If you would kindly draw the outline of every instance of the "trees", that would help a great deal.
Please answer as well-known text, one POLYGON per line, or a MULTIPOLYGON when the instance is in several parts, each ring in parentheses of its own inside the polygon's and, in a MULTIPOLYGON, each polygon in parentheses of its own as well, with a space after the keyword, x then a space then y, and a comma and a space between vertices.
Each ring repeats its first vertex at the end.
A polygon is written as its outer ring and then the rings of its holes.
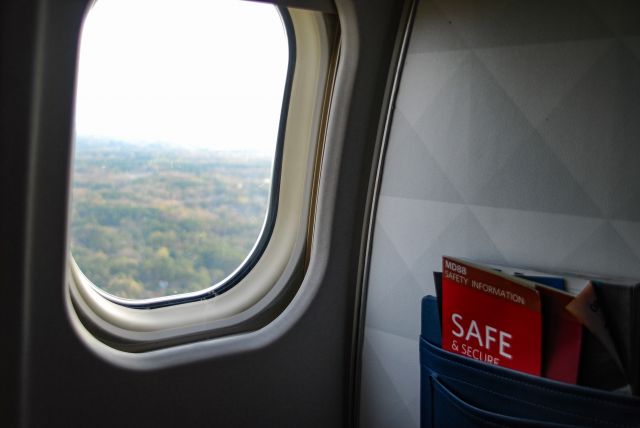
POLYGON ((266 214, 271 170, 271 159, 244 157, 209 152, 196 154, 168 148, 135 146, 122 143, 114 145, 96 143, 84 146, 80 143, 77 151, 74 171, 71 231, 71 250, 80 268, 96 285, 117 296, 138 299, 200 290, 220 281, 238 267, 246 257, 258 238, 266 214))

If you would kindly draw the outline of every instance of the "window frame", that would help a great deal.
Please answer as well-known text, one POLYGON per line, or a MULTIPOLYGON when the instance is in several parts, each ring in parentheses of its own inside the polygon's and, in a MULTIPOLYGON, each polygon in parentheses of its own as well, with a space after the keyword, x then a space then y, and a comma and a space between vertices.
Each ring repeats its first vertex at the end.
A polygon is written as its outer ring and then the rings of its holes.
MULTIPOLYGON (((209 299, 213 298, 228 291, 242 280, 256 264, 264 252, 272 235, 278 210, 282 164, 284 137, 286 131, 288 112, 296 60, 296 42, 292 19, 286 7, 272 5, 278 12, 282 21, 287 40, 289 57, 287 68, 280 112, 280 117, 271 175, 271 186, 268 199, 266 216, 256 241, 252 248, 242 262, 229 274, 222 280, 198 291, 156 297, 144 299, 132 299, 120 297, 106 291, 92 281, 84 273, 71 254, 68 256, 73 260, 71 268, 77 281, 82 281, 83 285, 91 287, 104 298, 120 305, 127 307, 141 309, 151 309, 209 299)), ((85 19, 94 3, 94 1, 85 13, 85 19)), ((74 147, 77 142, 73 140, 74 147)))
POLYGON ((265 236, 264 247, 250 269, 246 269, 232 286, 207 298, 201 294, 177 301, 171 296, 171 305, 159 304, 151 309, 150 305, 125 306, 109 298, 86 278, 72 258, 68 257, 66 281, 67 293, 67 311, 78 334, 100 354, 105 355, 105 345, 112 350, 135 352, 150 351, 200 339, 216 337, 259 329, 278 316, 291 300, 302 280, 307 266, 307 250, 310 243, 310 224, 313 220, 311 195, 319 168, 317 164, 322 152, 319 134, 327 119, 324 115, 330 71, 334 67, 339 43, 335 36, 338 31, 335 18, 316 12, 298 9, 288 9, 292 30, 295 35, 295 51, 291 57, 288 96, 283 105, 278 144, 282 145, 282 152, 277 197, 278 203, 269 205, 275 209, 273 229, 265 236))

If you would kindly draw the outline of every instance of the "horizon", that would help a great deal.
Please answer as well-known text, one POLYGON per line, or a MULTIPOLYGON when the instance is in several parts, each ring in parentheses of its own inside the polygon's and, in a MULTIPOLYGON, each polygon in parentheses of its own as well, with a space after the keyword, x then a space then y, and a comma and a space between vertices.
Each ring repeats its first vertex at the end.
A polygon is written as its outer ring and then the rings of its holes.
POLYGON ((93 147, 117 149, 120 146, 130 146, 136 149, 158 149, 168 151, 190 153, 203 153, 233 155, 251 155, 251 157, 265 157, 273 159, 275 151, 264 149, 257 150, 249 147, 239 148, 221 148, 201 146, 185 146, 178 143, 174 143, 162 141, 126 140, 115 137, 109 137, 81 135, 74 138, 76 149, 85 150, 93 147))

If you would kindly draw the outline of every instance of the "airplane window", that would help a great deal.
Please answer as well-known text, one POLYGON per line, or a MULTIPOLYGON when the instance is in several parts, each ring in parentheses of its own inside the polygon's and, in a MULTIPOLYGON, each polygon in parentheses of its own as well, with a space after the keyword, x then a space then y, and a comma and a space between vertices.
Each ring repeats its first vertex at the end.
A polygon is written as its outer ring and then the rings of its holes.
POLYGON ((98 0, 87 14, 82 31, 77 85, 70 235, 70 250, 79 268, 94 285, 111 296, 136 301, 207 291, 209 295, 228 286, 259 253, 274 220, 280 147, 278 133, 289 64, 289 44, 281 16, 274 5, 228 0, 98 0))

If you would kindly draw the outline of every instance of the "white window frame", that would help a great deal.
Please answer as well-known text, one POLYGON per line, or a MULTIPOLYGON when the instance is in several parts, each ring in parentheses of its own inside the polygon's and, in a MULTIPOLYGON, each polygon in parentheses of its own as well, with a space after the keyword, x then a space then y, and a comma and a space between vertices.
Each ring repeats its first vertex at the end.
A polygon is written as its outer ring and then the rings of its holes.
POLYGON ((331 57, 332 40, 329 40, 325 19, 321 13, 296 9, 289 9, 295 37, 295 67, 291 87, 282 154, 278 209, 270 238, 261 256, 249 272, 229 290, 213 298, 151 309, 143 309, 124 306, 106 298, 84 275, 69 255, 67 266, 67 312, 79 336, 97 353, 105 357, 119 351, 142 352, 237 331, 250 331, 257 328, 252 319, 270 308, 281 295, 300 283, 299 273, 304 267, 310 217, 311 193, 314 176, 325 89, 331 57))

